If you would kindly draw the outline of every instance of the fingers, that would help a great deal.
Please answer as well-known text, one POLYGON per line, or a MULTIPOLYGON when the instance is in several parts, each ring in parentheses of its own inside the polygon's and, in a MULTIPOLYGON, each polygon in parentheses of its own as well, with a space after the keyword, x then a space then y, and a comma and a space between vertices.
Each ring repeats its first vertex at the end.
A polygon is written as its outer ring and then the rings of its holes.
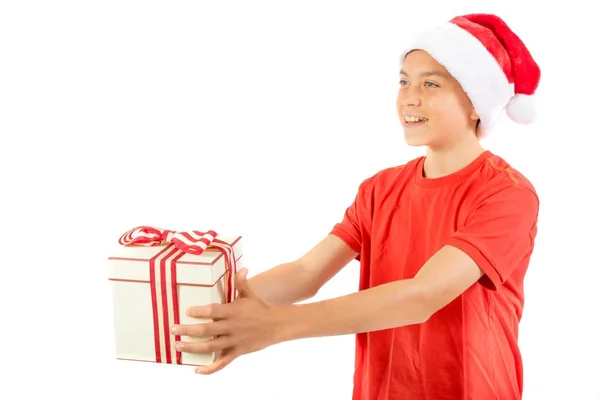
POLYGON ((250 288, 248 282, 247 277, 248 271, 246 268, 242 268, 236 275, 234 280, 234 284, 237 291, 238 291, 239 297, 247 297, 258 298, 253 292, 250 288))
POLYGON ((176 344, 176 349, 183 352, 201 354, 205 354, 220 351, 228 348, 233 346, 234 342, 229 336, 222 336, 212 339, 202 342, 180 342, 176 344))
POLYGON ((198 366, 195 370, 196 373, 206 375, 212 374, 221 370, 231 363, 231 362, 237 358, 236 353, 230 349, 225 349, 221 354, 217 360, 213 363, 207 366, 198 366))
POLYGON ((229 332, 228 327, 228 323, 225 321, 215 321, 217 322, 212 322, 190 325, 174 325, 171 330, 171 333, 175 335, 195 337, 209 337, 221 335, 225 335, 229 332))
POLYGON ((229 316, 228 310, 230 305, 226 304, 212 303, 214 304, 210 304, 199 306, 195 306, 189 307, 186 311, 187 316, 195 318, 207 318, 216 320, 225 318, 229 316))

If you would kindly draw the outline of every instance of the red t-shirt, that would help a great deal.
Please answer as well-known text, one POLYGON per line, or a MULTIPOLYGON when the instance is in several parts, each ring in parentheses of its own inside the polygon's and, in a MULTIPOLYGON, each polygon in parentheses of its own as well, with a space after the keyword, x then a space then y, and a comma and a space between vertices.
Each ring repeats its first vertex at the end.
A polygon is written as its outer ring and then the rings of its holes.
POLYGON ((523 307, 523 280, 533 248, 537 231, 538 199, 532 184, 521 174, 488 150, 459 172, 436 179, 423 178, 423 156, 401 166, 385 169, 363 181, 354 202, 346 211, 343 221, 335 225, 331 233, 338 236, 358 252, 361 267, 359 289, 363 290, 392 281, 414 277, 422 265, 445 244, 455 246, 469 254, 485 273, 481 280, 448 305, 437 312, 425 323, 357 335, 353 400, 454 400, 521 399, 523 383, 523 369, 518 344, 518 327, 523 307))

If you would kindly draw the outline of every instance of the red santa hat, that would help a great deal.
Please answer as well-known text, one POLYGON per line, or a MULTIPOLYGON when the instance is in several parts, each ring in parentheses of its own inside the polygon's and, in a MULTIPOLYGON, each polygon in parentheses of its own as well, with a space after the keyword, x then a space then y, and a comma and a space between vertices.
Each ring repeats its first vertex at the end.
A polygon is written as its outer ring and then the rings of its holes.
POLYGON ((524 44, 499 16, 488 14, 471 14, 456 17, 445 23, 424 32, 401 54, 400 63, 402 65, 407 54, 413 50, 424 50, 446 68, 451 75, 459 82, 469 97, 481 119, 479 128, 481 136, 488 134, 503 110, 515 122, 525 124, 533 122, 536 117, 534 98, 540 79, 540 69, 524 44))

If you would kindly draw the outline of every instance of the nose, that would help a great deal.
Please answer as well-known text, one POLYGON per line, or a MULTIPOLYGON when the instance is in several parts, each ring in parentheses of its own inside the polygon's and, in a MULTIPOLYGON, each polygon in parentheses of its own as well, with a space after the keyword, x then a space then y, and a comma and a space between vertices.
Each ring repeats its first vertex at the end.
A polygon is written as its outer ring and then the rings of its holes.
POLYGON ((412 106, 413 107, 421 105, 421 95, 418 87, 413 87, 409 86, 401 87, 398 93, 398 103, 404 107, 412 106))

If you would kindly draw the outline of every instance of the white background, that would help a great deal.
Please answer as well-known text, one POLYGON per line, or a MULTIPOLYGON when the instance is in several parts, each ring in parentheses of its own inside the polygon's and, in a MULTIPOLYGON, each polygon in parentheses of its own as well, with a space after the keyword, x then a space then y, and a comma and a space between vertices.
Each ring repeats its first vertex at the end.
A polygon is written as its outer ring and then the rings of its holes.
MULTIPOLYGON (((302 254, 329 232, 352 200, 361 181, 378 170, 423 154, 423 149, 406 147, 395 111, 398 51, 422 28, 470 12, 494 12, 504 17, 530 48, 543 71, 539 94, 540 120, 527 128, 504 119, 484 145, 510 162, 536 185, 541 201, 538 242, 526 281, 526 303, 520 342, 525 364, 525 400, 600 399, 599 261, 597 257, 599 214, 597 143, 598 85, 595 16, 582 0, 537 7, 532 1, 378 2, 304 1, 300 2, 232 1, 20 1, 4 1, 0 7, 0 233, 2 241, 1 315, 2 361, 2 398, 20 399, 53 394, 63 399, 100 398, 350 399, 352 387, 354 344, 353 336, 313 339, 286 343, 240 358, 223 371, 208 377, 193 374, 193 368, 113 360, 111 300, 105 262, 122 232, 141 224, 173 229, 214 229, 222 234, 243 234, 251 276, 302 254)), ((353 262, 320 291, 317 300, 356 291, 359 265, 353 262)))

